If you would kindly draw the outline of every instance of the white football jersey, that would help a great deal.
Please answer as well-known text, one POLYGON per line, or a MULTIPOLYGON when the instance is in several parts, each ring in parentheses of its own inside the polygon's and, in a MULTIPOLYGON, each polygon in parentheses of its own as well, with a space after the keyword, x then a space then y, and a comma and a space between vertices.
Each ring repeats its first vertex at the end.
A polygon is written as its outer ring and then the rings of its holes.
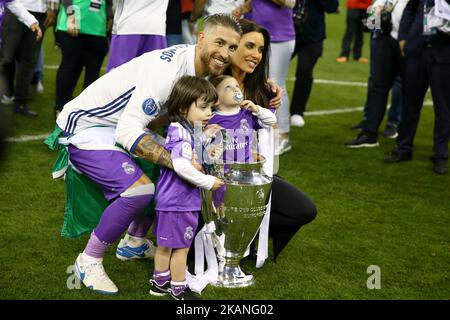
POLYGON ((160 35, 165 36, 166 30, 166 14, 169 0, 118 0, 116 6, 114 17, 114 22, 112 32, 113 34, 122 35, 132 34, 135 35, 160 35))
POLYGON ((218 14, 222 13, 227 14, 231 14, 233 10, 244 4, 245 0, 209 0, 205 6, 204 10, 204 14, 205 16, 209 16, 214 14, 218 14))
POLYGON ((115 127, 115 141, 131 152, 134 145, 143 135, 148 123, 160 115, 167 112, 163 108, 163 104, 167 99, 175 82, 183 75, 195 76, 195 45, 177 45, 171 47, 146 53, 114 69, 98 79, 84 90, 80 95, 66 104, 56 120, 57 124, 67 135, 72 135, 85 129, 97 126, 115 127))

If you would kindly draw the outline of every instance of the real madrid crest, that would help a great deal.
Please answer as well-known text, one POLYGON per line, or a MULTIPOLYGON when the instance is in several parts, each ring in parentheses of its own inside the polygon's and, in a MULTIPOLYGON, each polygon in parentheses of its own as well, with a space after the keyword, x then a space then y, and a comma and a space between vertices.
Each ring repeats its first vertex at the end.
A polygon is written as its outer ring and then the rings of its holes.
POLYGON ((241 119, 240 122, 240 127, 245 133, 250 128, 248 123, 246 119, 244 118, 245 119, 241 119))
POLYGON ((125 173, 129 175, 130 175, 134 174, 135 170, 135 167, 131 164, 127 162, 123 162, 125 163, 122 163, 122 168, 123 168, 125 173))

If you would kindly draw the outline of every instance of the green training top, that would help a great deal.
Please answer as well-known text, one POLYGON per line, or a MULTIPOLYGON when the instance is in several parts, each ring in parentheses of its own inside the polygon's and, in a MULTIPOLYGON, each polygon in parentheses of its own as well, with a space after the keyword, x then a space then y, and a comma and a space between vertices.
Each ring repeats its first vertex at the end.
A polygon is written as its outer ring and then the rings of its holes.
MULTIPOLYGON (((72 0, 76 20, 79 21, 79 32, 83 34, 101 36, 106 36, 106 21, 107 17, 106 8, 106 0, 72 0)), ((68 9, 61 6, 58 16, 56 30, 67 31, 67 15, 66 10, 68 9)))

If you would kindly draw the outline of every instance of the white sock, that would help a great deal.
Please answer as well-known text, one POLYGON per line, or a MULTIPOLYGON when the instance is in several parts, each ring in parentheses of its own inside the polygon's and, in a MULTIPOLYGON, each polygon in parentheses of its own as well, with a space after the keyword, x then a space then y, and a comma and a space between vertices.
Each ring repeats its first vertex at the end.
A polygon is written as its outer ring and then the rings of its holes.
POLYGON ((173 286, 187 286, 188 282, 187 284, 187 280, 181 281, 183 282, 179 282, 173 281, 171 279, 170 284, 173 286))

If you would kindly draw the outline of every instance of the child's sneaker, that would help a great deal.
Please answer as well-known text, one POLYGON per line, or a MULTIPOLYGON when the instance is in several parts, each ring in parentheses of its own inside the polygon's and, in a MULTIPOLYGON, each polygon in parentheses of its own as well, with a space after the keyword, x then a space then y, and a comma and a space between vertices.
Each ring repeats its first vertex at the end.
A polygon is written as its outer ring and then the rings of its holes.
POLYGON ((200 297, 192 291, 191 290, 189 287, 186 287, 185 289, 177 294, 174 293, 173 290, 170 290, 171 297, 175 300, 200 300, 200 297))
POLYGON ((150 279, 150 289, 149 293, 152 295, 157 296, 164 296, 170 293, 170 281, 166 281, 162 284, 164 285, 158 285, 158 284, 154 279, 150 279))
POLYGON ((155 252, 156 252, 156 248, 151 240, 145 239, 144 243, 138 246, 133 246, 128 242, 124 239, 121 239, 116 251, 116 257, 123 261, 127 261, 137 259, 154 258, 155 252))
POLYGON ((101 260, 93 258, 92 259, 86 259, 83 253, 80 253, 76 259, 74 267, 76 276, 84 283, 86 287, 96 292, 103 294, 118 294, 118 289, 108 276, 105 271, 101 260))

